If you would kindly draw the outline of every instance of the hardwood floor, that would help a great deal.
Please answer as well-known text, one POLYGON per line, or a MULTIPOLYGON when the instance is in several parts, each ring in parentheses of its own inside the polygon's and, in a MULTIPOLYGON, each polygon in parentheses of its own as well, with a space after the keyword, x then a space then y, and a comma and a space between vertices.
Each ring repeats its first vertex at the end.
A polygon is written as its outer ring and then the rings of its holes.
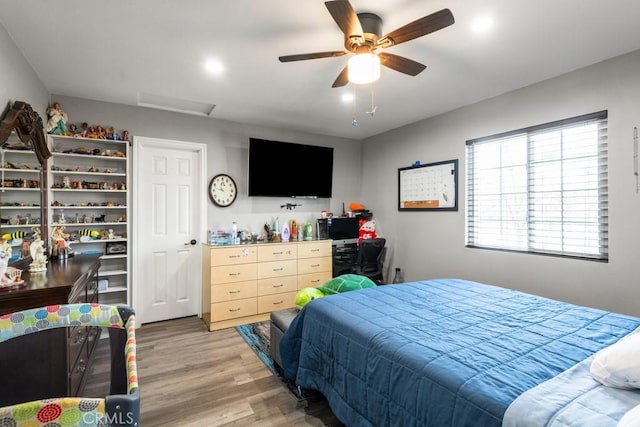
MULTIPOLYGON (((299 401, 288 389, 260 360, 234 328, 209 333, 202 322, 197 316, 144 325, 136 330, 138 370, 141 395, 141 423, 143 427, 182 426, 343 426, 333 414, 325 401, 308 403, 299 401)), ((109 378, 108 339, 101 339, 84 394, 89 397, 107 395, 109 378)))

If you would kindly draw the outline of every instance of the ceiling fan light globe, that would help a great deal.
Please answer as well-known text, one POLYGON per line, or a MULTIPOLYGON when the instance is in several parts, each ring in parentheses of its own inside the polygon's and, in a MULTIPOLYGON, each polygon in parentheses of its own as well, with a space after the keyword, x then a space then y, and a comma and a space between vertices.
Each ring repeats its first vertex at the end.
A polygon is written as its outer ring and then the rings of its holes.
POLYGON ((380 76, 380 60, 377 55, 370 53, 363 53, 353 56, 348 63, 348 79, 351 83, 358 84, 367 84, 378 80, 380 76))

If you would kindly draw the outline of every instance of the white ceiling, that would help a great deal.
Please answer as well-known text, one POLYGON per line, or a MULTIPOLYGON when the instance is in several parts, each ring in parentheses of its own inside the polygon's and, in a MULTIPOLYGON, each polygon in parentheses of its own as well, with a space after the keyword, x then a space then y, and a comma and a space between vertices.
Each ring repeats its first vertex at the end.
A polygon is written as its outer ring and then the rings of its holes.
POLYGON ((357 139, 361 139, 506 92, 640 48, 640 0, 350 0, 356 12, 374 12, 383 18, 382 34, 446 7, 451 10, 457 23, 439 31, 385 50, 427 64, 427 69, 414 78, 385 68, 375 87, 348 85, 334 90, 330 87, 350 56, 280 63, 277 56, 343 49, 342 34, 321 0, 56 0, 4 0, 0 2, 0 23, 5 27, 50 93, 139 106, 140 97, 179 100, 216 105, 210 117, 235 121, 357 139), (489 15, 495 23, 489 32, 478 34, 471 30, 475 19, 489 15), (224 71, 216 77, 206 73, 203 64, 212 57, 223 63, 224 71), (356 94, 356 106, 340 100, 344 93, 356 94), (377 111, 372 118, 364 112, 371 109, 373 93, 377 111), (354 110, 360 126, 351 125, 354 110))

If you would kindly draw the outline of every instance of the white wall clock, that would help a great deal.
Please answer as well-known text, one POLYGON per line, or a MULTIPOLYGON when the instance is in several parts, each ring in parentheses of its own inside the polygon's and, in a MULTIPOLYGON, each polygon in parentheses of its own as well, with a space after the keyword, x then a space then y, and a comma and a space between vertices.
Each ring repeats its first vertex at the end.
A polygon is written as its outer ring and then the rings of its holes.
POLYGON ((218 206, 223 207, 228 207, 234 202, 237 196, 237 187, 235 182, 228 174, 218 174, 212 178, 209 184, 209 196, 212 202, 218 206))

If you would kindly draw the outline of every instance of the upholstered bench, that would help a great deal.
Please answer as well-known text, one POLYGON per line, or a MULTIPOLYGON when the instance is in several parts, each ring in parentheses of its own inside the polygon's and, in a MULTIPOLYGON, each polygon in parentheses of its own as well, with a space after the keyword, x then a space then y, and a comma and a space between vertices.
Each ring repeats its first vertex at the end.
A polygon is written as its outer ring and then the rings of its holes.
POLYGON ((282 360, 280 355, 279 346, 280 340, 299 311, 297 307, 271 312, 270 319, 270 356, 278 368, 282 369, 282 360))

